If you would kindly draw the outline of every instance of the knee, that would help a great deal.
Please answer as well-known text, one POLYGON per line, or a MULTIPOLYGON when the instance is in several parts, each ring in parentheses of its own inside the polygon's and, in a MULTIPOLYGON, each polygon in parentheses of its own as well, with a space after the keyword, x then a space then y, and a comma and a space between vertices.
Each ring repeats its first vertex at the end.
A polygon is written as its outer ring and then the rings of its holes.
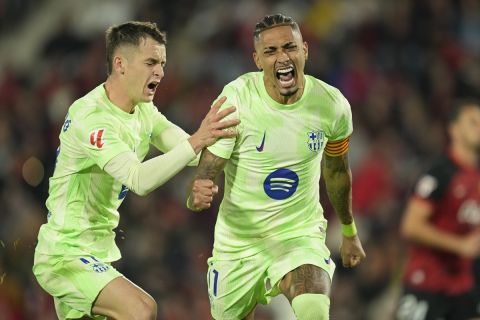
POLYGON ((295 297, 292 302, 292 307, 295 314, 298 320, 329 320, 329 315, 330 301, 329 297, 323 294, 302 294, 295 297))

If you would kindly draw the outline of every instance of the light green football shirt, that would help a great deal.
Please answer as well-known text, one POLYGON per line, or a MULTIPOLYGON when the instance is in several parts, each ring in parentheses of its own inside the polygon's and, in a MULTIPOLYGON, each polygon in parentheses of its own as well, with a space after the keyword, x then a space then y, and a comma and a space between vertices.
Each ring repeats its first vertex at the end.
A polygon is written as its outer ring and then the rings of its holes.
POLYGON ((239 258, 248 256, 273 247, 283 240, 301 236, 324 237, 327 223, 323 215, 323 210, 319 202, 319 182, 321 171, 320 165, 324 147, 328 141, 335 141, 344 139, 351 135, 353 129, 350 105, 339 90, 311 76, 305 76, 305 88, 301 99, 294 104, 286 105, 279 104, 268 95, 263 82, 263 72, 253 72, 241 76, 224 87, 220 96, 227 96, 227 101, 223 106, 236 105, 237 111, 232 115, 242 121, 238 127, 239 136, 233 138, 220 140, 208 148, 215 155, 228 159, 225 169, 225 184, 224 197, 220 206, 215 228, 214 257, 227 258, 239 258))
POLYGON ((141 162, 149 151, 149 144, 164 130, 174 125, 161 114, 152 103, 141 103, 136 106, 133 114, 126 113, 111 103, 106 94, 102 84, 71 105, 60 133, 60 144, 54 174, 50 179, 49 194, 46 204, 49 211, 48 222, 41 227, 38 238, 37 251, 47 255, 90 254, 107 262, 118 260, 121 256, 114 240, 115 236, 113 229, 117 227, 119 222, 119 214, 117 210, 129 190, 102 169, 114 157, 125 152, 134 151, 141 162))

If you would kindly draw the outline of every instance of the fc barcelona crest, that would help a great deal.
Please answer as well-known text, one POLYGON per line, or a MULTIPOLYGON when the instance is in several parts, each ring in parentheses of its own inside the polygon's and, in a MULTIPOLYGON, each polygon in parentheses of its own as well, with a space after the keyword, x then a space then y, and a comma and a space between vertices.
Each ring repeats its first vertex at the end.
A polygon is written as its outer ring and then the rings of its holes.
POLYGON ((324 140, 324 136, 325 136, 324 132, 320 130, 321 131, 312 131, 308 132, 307 136, 308 136, 307 144, 310 150, 314 152, 318 152, 321 150, 324 140))

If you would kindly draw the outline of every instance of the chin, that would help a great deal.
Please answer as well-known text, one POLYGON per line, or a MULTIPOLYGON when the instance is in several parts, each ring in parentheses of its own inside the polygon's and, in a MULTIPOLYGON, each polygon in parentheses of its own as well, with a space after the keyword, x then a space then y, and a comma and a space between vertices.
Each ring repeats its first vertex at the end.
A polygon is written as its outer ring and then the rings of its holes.
POLYGON ((298 91, 298 87, 293 87, 295 88, 283 89, 283 87, 280 91, 280 95, 284 96, 285 97, 289 97, 293 95, 298 91))

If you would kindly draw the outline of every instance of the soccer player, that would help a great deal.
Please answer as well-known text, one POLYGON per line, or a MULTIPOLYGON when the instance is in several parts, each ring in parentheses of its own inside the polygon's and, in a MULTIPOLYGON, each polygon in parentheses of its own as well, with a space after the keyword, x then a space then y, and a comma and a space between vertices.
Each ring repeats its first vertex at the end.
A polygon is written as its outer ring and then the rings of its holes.
POLYGON ((319 199, 320 164, 323 155, 323 171, 329 197, 342 224, 343 238, 341 249, 342 264, 347 267, 355 267, 365 258, 365 254, 355 228, 351 204, 351 176, 347 154, 352 127, 351 109, 347 100, 337 89, 313 77, 303 74, 308 52, 307 43, 303 41, 298 25, 292 18, 277 14, 265 17, 255 26, 253 59, 260 71, 245 74, 225 86, 221 95, 227 97, 228 103, 239 107, 230 117, 242 120, 238 127, 238 136, 218 141, 202 153, 187 204, 192 210, 201 210, 209 206, 218 188, 213 181, 221 171, 225 170, 225 189, 216 224, 213 254, 208 261, 209 268, 207 277, 212 315, 216 320, 253 319, 257 303, 266 304, 271 297, 283 293, 289 301, 298 319, 329 319, 329 294, 335 265, 325 244, 327 223, 319 199))
POLYGON ((480 105, 476 102, 463 101, 454 106, 449 119, 448 130, 450 141, 449 151, 442 156, 419 178, 405 211, 401 228, 402 235, 411 242, 411 246, 403 279, 404 289, 397 312, 397 320, 462 320, 480 317, 478 306, 479 300, 474 293, 474 279, 472 258, 480 256, 480 170, 479 166, 480 146, 480 105))
POLYGON ((209 112, 198 129, 191 137, 164 117, 152 103, 157 87, 163 77, 166 60, 166 35, 157 28, 156 23, 144 22, 129 22, 107 29, 106 42, 108 77, 105 82, 71 105, 60 133, 60 145, 54 174, 50 180, 49 195, 46 203, 48 210, 48 222, 40 228, 35 254, 33 270, 40 285, 53 297, 59 319, 75 319, 85 317, 123 319, 156 319, 156 304, 152 297, 120 274, 110 263, 120 258, 120 253, 114 241, 115 235, 113 229, 117 227, 119 220, 118 208, 129 190, 144 196, 164 183, 197 157, 201 150, 221 137, 233 137, 236 133, 228 128, 238 124, 238 120, 219 121, 234 110, 233 106, 217 112, 225 99, 220 99, 209 112), (150 144, 165 153, 142 163, 150 144))

